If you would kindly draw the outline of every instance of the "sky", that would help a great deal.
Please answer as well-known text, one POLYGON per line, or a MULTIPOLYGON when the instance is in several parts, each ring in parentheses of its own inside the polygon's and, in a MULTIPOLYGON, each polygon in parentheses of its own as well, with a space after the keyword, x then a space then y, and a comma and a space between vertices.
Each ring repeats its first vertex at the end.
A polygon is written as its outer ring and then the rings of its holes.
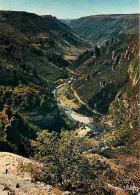
POLYGON ((83 16, 95 15, 102 14, 108 14, 137 13, 139 12, 139 0, 0 0, 0 10, 25 11, 35 13, 39 15, 51 15, 55 16, 60 19, 70 19, 79 18, 83 16))

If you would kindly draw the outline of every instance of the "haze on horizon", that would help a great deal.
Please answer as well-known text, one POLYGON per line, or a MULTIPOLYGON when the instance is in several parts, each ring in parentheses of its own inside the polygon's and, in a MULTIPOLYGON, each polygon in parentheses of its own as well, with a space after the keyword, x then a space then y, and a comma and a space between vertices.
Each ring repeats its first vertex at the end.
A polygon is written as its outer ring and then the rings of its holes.
POLYGON ((121 14, 138 13, 139 11, 139 1, 137 0, 85 0, 36 0, 0 0, 0 10, 24 11, 35 13, 39 15, 52 15, 58 17, 56 18, 65 19, 70 19, 79 18, 85 16, 93 15, 108 14, 121 14))

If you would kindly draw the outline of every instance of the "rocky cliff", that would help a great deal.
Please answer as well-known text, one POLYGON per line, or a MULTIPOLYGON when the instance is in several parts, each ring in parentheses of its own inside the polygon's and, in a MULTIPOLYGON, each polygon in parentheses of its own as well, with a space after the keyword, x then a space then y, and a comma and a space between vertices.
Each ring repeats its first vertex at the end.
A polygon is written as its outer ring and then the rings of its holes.
POLYGON ((100 150, 101 154, 106 156, 110 158, 111 157, 120 154, 138 155, 138 112, 137 108, 138 100, 138 88, 139 76, 138 69, 139 59, 138 55, 139 51, 138 40, 138 36, 133 34, 134 35, 122 35, 122 34, 107 42, 101 47, 96 47, 92 52, 88 51, 79 57, 75 62, 77 66, 74 64, 70 67, 75 73, 72 84, 74 89, 82 100, 84 102, 91 108, 101 113, 100 117, 93 116, 95 123, 97 119, 96 126, 103 131, 103 134, 99 136, 102 140, 100 144, 104 146, 104 152, 100 150), (104 145, 104 141, 108 143, 104 145), (76 68, 74 71, 75 66, 76 68))

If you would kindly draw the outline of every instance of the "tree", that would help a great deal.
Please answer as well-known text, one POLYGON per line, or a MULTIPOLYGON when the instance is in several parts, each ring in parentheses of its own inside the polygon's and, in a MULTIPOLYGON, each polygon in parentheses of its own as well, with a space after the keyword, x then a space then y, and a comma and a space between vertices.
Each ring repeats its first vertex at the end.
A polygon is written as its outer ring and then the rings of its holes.
POLYGON ((54 184, 60 183, 63 187, 67 185, 66 183, 68 182, 67 178, 71 171, 70 167, 71 167, 73 161, 77 159, 80 154, 80 142, 78 138, 73 134, 69 132, 61 132, 60 137, 59 137, 57 133, 49 133, 46 131, 42 131, 38 136, 37 141, 35 145, 35 158, 40 160, 45 165, 47 176, 48 174, 50 179, 51 177, 54 184))
POLYGON ((78 137, 74 131, 64 131, 59 134, 55 132, 51 133, 45 130, 38 134, 37 141, 33 144, 35 149, 35 159, 40 161, 43 165, 43 173, 44 182, 48 183, 55 186, 57 185, 62 187, 64 189, 68 190, 75 191, 79 194, 88 194, 91 192, 96 191, 103 192, 103 187, 102 179, 103 172, 107 167, 100 162, 95 160, 89 161, 90 160, 82 155, 83 145, 83 141, 78 137))

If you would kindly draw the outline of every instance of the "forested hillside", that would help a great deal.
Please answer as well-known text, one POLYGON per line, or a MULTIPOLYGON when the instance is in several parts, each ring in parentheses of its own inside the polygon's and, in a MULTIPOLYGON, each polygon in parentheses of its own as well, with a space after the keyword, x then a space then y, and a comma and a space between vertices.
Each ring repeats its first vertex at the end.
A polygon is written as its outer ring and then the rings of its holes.
POLYGON ((65 60, 65 57, 77 56, 78 54, 86 49, 91 47, 91 44, 79 38, 66 26, 55 18, 50 16, 43 18, 34 14, 23 12, 0 11, 0 56, 1 54, 0 63, 0 117, 1 139, 0 146, 1 150, 7 150, 7 146, 11 152, 13 147, 14 147, 17 152, 24 150, 27 145, 26 144, 30 142, 29 139, 34 139, 36 135, 36 128, 31 125, 35 125, 40 128, 48 128, 53 126, 57 123, 59 114, 55 100, 52 93, 55 86, 54 82, 59 79, 65 78, 69 77, 64 68, 69 65, 69 62, 65 60), (28 116, 30 121, 26 121, 22 116, 28 116), (14 139, 16 135, 18 139, 14 139))
POLYGON ((116 36, 120 34, 120 33, 127 34, 133 33, 138 31, 139 27, 139 15, 137 14, 114 14, 110 15, 99 15, 83 17, 75 20, 72 20, 69 25, 79 36, 92 42, 95 43, 101 44, 103 42, 116 36))
POLYGON ((73 80, 72 85, 74 89, 84 103, 93 110, 95 110, 100 114, 98 117, 94 114, 94 121, 98 120, 97 121, 96 126, 103 131, 102 132, 99 137, 97 136, 98 143, 95 150, 97 152, 108 158, 117 158, 119 162, 121 155, 127 155, 134 156, 138 157, 138 144, 139 140, 138 135, 138 112, 137 108, 138 100, 138 88, 139 76, 138 67, 139 61, 138 54, 139 50, 138 39, 138 35, 124 35, 122 34, 106 42, 101 48, 95 47, 94 51, 89 51, 79 56, 73 67, 71 65, 71 70, 74 69, 75 75, 73 80))

